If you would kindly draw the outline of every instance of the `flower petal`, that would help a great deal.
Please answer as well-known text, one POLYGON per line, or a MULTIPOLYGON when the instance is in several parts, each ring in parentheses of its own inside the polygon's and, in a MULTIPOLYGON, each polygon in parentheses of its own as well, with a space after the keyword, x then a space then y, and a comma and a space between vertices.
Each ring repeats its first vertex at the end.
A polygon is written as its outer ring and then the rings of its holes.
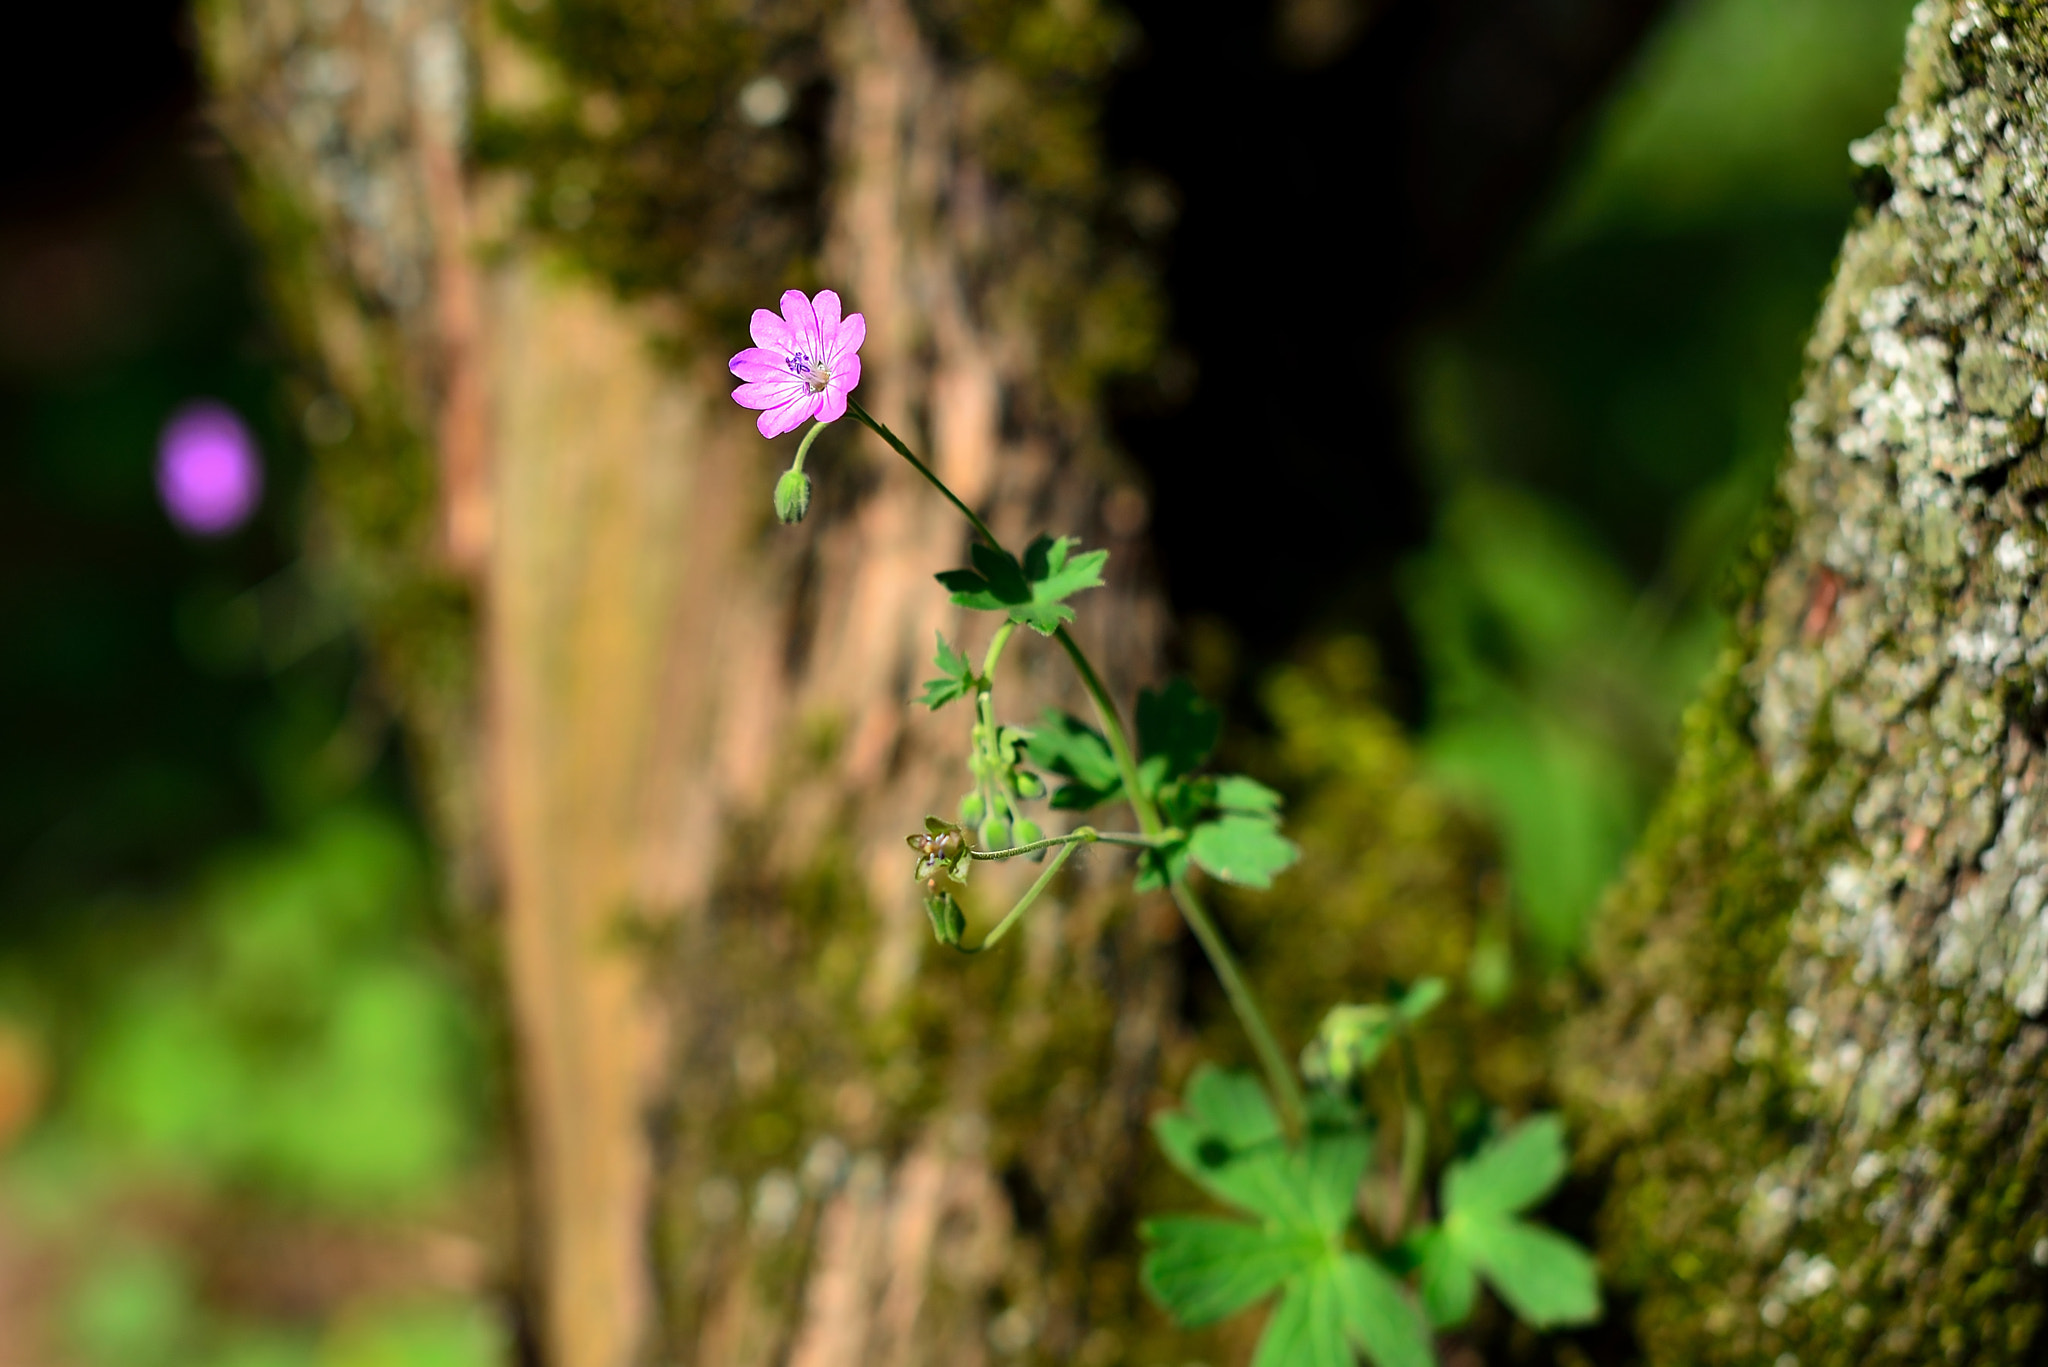
POLYGON ((835 382, 829 386, 820 397, 821 401, 817 417, 820 422, 831 422, 843 417, 847 409, 846 390, 835 382))
POLYGON ((841 325, 842 306, 840 298, 835 291, 827 289, 819 292, 812 302, 818 325, 818 334, 821 350, 821 358, 831 356, 841 325))
POLYGON ((794 378, 788 367, 784 353, 768 348, 747 348, 733 356, 729 362, 729 371, 738 378, 749 381, 766 381, 777 376, 794 378))
POLYGON ((832 349, 827 363, 837 371, 841 365, 856 354, 864 343, 866 332, 864 314, 854 313, 844 319, 839 328, 836 337, 831 339, 832 349))
POLYGON ((822 359, 817 316, 810 300, 799 290, 792 289, 783 294, 781 300, 782 314, 787 323, 793 350, 805 351, 815 361, 822 359))
POLYGON ((817 410, 822 396, 804 392, 787 402, 763 412, 757 420, 757 428, 764 437, 773 438, 803 425, 817 410))
POLYGON ((732 394, 735 401, 748 408, 761 409, 774 408, 806 395, 807 390, 801 381, 785 375, 780 381, 750 382, 736 387, 732 394))
POLYGON ((750 330, 751 336, 758 346, 787 352, 790 338, 788 324, 780 317, 767 309, 756 309, 752 315, 750 330))
POLYGON ((860 384, 862 372, 859 356, 849 355, 833 366, 832 377, 827 389, 843 395, 850 392, 860 384))

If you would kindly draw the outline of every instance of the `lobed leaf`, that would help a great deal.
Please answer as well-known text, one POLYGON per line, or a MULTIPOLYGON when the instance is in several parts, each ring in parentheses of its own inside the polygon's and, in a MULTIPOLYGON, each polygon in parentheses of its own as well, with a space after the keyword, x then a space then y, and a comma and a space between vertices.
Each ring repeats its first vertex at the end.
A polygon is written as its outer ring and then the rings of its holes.
POLYGON ((933 663, 941 675, 924 683, 925 694, 919 700, 935 711, 954 700, 973 694, 978 680, 971 664, 966 657, 950 647, 941 633, 937 635, 937 649, 933 663))
POLYGON ((1029 759, 1041 768, 1070 780, 1053 795, 1051 806, 1065 810, 1086 810, 1117 798, 1123 789, 1116 765, 1102 734, 1070 715, 1049 709, 1044 715, 1041 726, 1031 734, 1028 744, 1029 759))
POLYGON ((1273 819, 1228 812, 1217 820, 1201 823, 1189 834, 1188 851, 1194 862, 1219 880, 1257 889, 1270 888, 1273 878, 1295 863, 1299 857, 1298 847, 1281 835, 1273 819))
POLYGON ((1177 1322, 1190 1329, 1208 1325, 1246 1308, 1325 1255, 1321 1244, 1295 1233, 1269 1230, 1237 1221, 1195 1216, 1173 1216, 1149 1220, 1140 1227, 1143 1237, 1153 1246, 1144 1257, 1141 1273, 1145 1285, 1177 1322))
POLYGON ((953 603, 973 609, 1005 612, 1010 619, 1050 636, 1075 615, 1062 601, 1080 591, 1103 584, 1101 572, 1109 553, 1103 550, 1072 556, 1073 538, 1040 536, 1029 546, 1022 563, 1007 553, 977 541, 971 548, 972 569, 944 571, 935 577, 950 591, 953 603))
POLYGON ((1562 1120, 1554 1114, 1531 1117, 1466 1161, 1451 1165, 1443 1184, 1444 1206, 1447 1214, 1518 1214, 1532 1207, 1548 1195, 1562 1179, 1569 1165, 1562 1120))
POLYGON ((1470 1215, 1448 1222, 1466 1255, 1519 1318, 1539 1329, 1562 1325, 1590 1323, 1601 1313, 1597 1269, 1590 1255, 1579 1245, 1554 1231, 1504 1216, 1470 1215))
POLYGON ((1377 1263, 1349 1251, 1338 1259, 1333 1278, 1338 1306, 1351 1338, 1376 1367, 1432 1367, 1435 1359, 1429 1327, 1398 1281, 1377 1263))

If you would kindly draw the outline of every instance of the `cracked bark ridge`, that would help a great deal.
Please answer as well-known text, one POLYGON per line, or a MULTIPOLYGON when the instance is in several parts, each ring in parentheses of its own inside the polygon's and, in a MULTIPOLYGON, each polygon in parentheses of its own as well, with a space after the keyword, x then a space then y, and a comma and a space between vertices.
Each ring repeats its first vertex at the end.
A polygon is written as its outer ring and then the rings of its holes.
POLYGON ((2041 436, 2048 400, 2048 5, 1925 0, 1914 13, 1899 101, 1883 127, 1850 150, 1881 201, 1852 226, 1813 336, 1770 530, 1760 537, 1735 640, 1706 696, 1689 714, 1680 775, 1608 913, 1599 957, 1604 996, 1573 1039, 1564 1085, 1595 1153, 1614 1177, 1602 1232, 1609 1273, 1637 1298, 1638 1331, 1651 1362, 1791 1364, 2019 1362, 2038 1352, 2048 1264, 2048 912, 2048 557, 2041 436))

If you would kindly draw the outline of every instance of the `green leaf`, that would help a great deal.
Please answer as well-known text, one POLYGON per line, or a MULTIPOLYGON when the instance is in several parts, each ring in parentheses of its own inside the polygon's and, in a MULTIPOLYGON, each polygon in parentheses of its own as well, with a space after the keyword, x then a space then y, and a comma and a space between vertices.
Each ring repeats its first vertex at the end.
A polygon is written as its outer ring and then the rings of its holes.
POLYGON ((1258 889, 1270 887, 1273 878, 1296 862, 1300 850, 1282 835, 1271 819, 1230 812, 1219 819, 1197 825, 1191 833, 1187 847, 1194 862, 1219 880, 1258 889))
POLYGON ((1441 978, 1429 977, 1416 981, 1399 999, 1396 1008, 1405 1021, 1412 1024, 1420 1020, 1435 1008, 1447 996, 1448 988, 1441 978))
POLYGON ((1352 1128, 1328 1133, 1311 1133, 1306 1148, 1306 1184, 1310 1214, 1316 1228, 1331 1239, 1337 1237, 1351 1220, 1361 1179, 1370 1161, 1371 1139, 1363 1130, 1352 1128))
POLYGON ((1282 800, 1280 794, 1244 775, 1224 775, 1215 779, 1214 805, 1222 810, 1246 813, 1278 813, 1282 800))
POLYGON ((1470 1315, 1477 1295, 1477 1275, 1471 1260, 1461 1246, 1441 1229, 1433 1229, 1424 1236, 1421 1246, 1420 1289, 1424 1309, 1433 1325, 1442 1328, 1461 1326, 1470 1315))
POLYGON ((1562 1119, 1554 1115, 1538 1115, 1527 1120, 1465 1162, 1452 1164, 1444 1180, 1445 1208, 1448 1214, 1511 1215, 1523 1212, 1544 1199, 1564 1177, 1568 1164, 1562 1119))
POLYGON ((1252 1367, 1353 1367, 1352 1355, 1346 1340, 1344 1315, 1340 1307, 1332 1267, 1327 1261, 1313 1272, 1291 1281, 1281 1302, 1266 1325, 1253 1359, 1252 1367))
POLYGON ((1153 849, 1141 857, 1133 887, 1138 892, 1161 890, 1185 877, 1190 858, 1187 841, 1179 841, 1153 849))
POLYGON ((1049 709, 1044 715, 1041 726, 1031 734, 1028 746, 1030 760, 1041 768, 1071 780, 1054 794, 1050 805, 1062 810, 1086 810, 1116 798, 1123 790, 1117 767, 1103 735, 1070 715, 1049 709))
POLYGON ((1207 1217, 1177 1216, 1148 1220, 1140 1232, 1152 1247, 1143 1261, 1142 1274, 1146 1287, 1181 1325, 1195 1329, 1228 1317, 1267 1295, 1286 1279, 1312 1266, 1325 1252, 1320 1241, 1234 1221, 1207 1217))
POLYGON ((1346 1252, 1338 1260, 1333 1279, 1338 1306, 1349 1335, 1376 1367, 1432 1367, 1435 1358, 1428 1326, 1395 1278, 1378 1264, 1355 1253, 1346 1252))
POLYGON ((1515 1314, 1535 1328, 1590 1323, 1601 1313, 1597 1269, 1590 1255, 1576 1243, 1550 1230, 1504 1216, 1472 1215, 1453 1218, 1446 1228, 1456 1227, 1460 1245, 1515 1314))
POLYGON ((1161 762, 1152 766, 1151 786, 1193 771, 1207 759, 1220 737, 1221 717, 1185 679, 1174 679, 1163 691, 1141 690, 1136 713, 1140 757, 1161 762))
POLYGON ((1443 1181, 1444 1224, 1424 1253, 1424 1296, 1434 1320, 1453 1324, 1470 1308, 1472 1271, 1476 1269, 1519 1317, 1536 1327, 1589 1322, 1601 1313, 1597 1271, 1590 1254, 1562 1235, 1513 1217, 1537 1204, 1554 1189, 1568 1168, 1562 1121, 1549 1114, 1529 1119, 1467 1161, 1452 1166, 1443 1181))
POLYGON ((1065 622, 1073 620, 1075 612, 1062 601, 1073 594, 1103 584, 1101 572, 1109 554, 1105 549, 1072 556, 1075 539, 1040 536, 1030 545, 1021 564, 1013 557, 977 541, 971 548, 973 569, 944 571, 936 577, 952 594, 952 602, 972 609, 1004 612, 1014 621, 1050 636, 1065 622))
POLYGON ((925 695, 919 700, 935 711, 954 700, 971 695, 975 690, 977 677, 968 658, 951 648, 941 634, 937 634, 937 648, 933 663, 942 676, 925 681, 925 695))
POLYGON ((1313 1127, 1300 1145, 1289 1145, 1257 1079, 1204 1066, 1191 1077, 1182 1109, 1156 1118, 1153 1126, 1169 1161, 1217 1198, 1259 1217, 1258 1225, 1197 1216, 1149 1220, 1142 1230, 1151 1246, 1142 1270, 1146 1287, 1179 1322, 1192 1328, 1233 1314, 1280 1287, 1282 1294, 1256 1349, 1255 1367, 1353 1367, 1354 1345, 1377 1367, 1429 1367, 1432 1357, 1426 1322, 1388 1270, 1343 1246, 1359 1182, 1371 1158, 1370 1134, 1327 1113, 1336 1123, 1313 1127))

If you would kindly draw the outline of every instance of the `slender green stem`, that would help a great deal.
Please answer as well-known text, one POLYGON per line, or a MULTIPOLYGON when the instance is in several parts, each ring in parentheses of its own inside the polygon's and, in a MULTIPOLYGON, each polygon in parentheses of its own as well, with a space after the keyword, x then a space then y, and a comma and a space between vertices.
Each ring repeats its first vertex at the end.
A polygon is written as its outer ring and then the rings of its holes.
POLYGON ((1402 1066, 1403 1131, 1400 1167, 1400 1193, 1390 1238, 1398 1239, 1416 1206, 1425 1172, 1427 1152, 1427 1113, 1423 1102, 1419 1069, 1412 1042, 1407 1036, 1404 1028, 1397 1040, 1402 1066))
MULTIPOLYGON (((1306 1106, 1291 1068, 1219 929, 1184 879, 1169 879, 1173 898, 1211 963, 1266 1075, 1288 1132, 1299 1135, 1306 1123, 1306 1106)), ((1116 704, 1100 677, 1071 633, 1063 625, 1055 634, 1094 704, 1128 801, 1145 835, 1157 841, 1166 828, 1156 807, 1139 783, 1137 762, 1116 704)), ((885 441, 958 509, 977 533, 996 551, 1004 548, 985 523, 892 432, 850 397, 848 411, 885 441)), ((1068 843, 1016 909, 1012 911, 983 944, 985 950, 1035 896, 1075 844, 1068 843)))
POLYGON ((1047 887, 1062 865, 1081 842, 1065 842, 1031 886, 1006 916, 989 932, 980 945, 972 948, 960 947, 960 952, 967 954, 978 954, 993 948, 1021 918, 1047 887))
POLYGON ((872 417, 858 402, 848 397, 848 410, 858 420, 870 428, 916 469, 960 511, 977 533, 992 547, 1001 549, 1001 544, 979 516, 970 508, 888 428, 872 417))
POLYGON ((798 472, 802 471, 809 449, 828 424, 822 421, 813 424, 801 441, 791 468, 798 472))
POLYGON ((1192 888, 1184 878, 1172 881, 1170 887, 1175 903, 1203 949, 1253 1047, 1277 1101, 1283 1123, 1290 1134, 1298 1136, 1306 1126, 1306 1103, 1291 1067, 1229 947, 1192 888))
POLYGON ((1006 619, 993 636, 986 651, 980 677, 983 691, 992 686, 995 671, 1004 648, 1017 628, 1016 621, 1006 619))
POLYGON ((1019 857, 1056 846, 1099 842, 1145 849, 1156 848, 1167 842, 1164 838, 1129 832, 1101 832, 1092 827, 1082 826, 1069 833, 999 850, 969 850, 969 859, 984 861, 999 861, 1019 857))

